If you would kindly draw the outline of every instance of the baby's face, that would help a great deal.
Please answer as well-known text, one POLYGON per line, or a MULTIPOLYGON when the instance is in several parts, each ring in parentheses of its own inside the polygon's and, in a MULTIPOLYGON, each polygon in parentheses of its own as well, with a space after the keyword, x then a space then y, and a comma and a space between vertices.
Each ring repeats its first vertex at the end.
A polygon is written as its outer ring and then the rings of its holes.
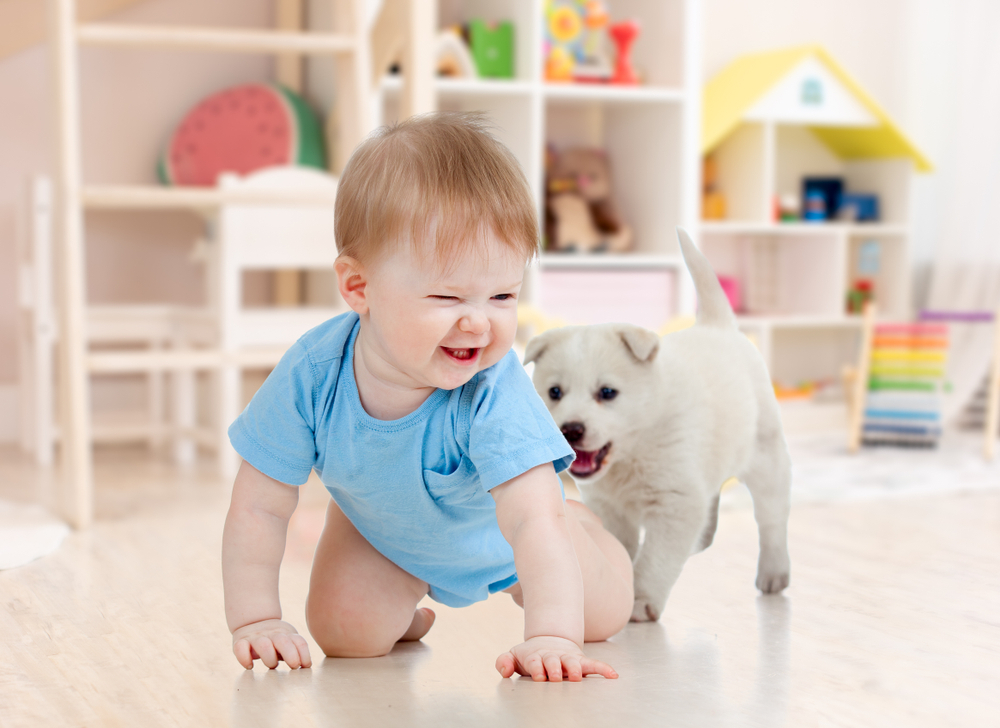
POLYGON ((415 387, 432 387, 450 390, 465 384, 474 374, 497 363, 511 349, 517 325, 516 307, 527 262, 491 235, 484 246, 489 255, 474 251, 446 266, 430 255, 421 255, 406 245, 369 272, 366 293, 368 308, 366 340, 398 375, 398 384, 415 387))

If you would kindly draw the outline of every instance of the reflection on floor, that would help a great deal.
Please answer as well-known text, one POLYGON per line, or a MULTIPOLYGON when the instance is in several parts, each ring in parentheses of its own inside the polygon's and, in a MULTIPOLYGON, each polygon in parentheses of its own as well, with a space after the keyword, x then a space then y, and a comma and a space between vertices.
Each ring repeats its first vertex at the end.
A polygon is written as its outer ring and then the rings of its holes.
MULTIPOLYGON (((222 608, 218 553, 229 490, 204 465, 183 472, 138 450, 100 451, 98 458, 98 524, 89 532, 72 534, 57 553, 21 568, 0 573, 0 724, 7 728, 56 725, 411 726, 611 725, 630 726, 783 726, 990 725, 1000 711, 1000 465, 976 466, 957 446, 937 453, 874 451, 848 462, 832 441, 792 442, 798 491, 791 521, 792 585, 783 597, 762 597, 752 588, 758 547, 752 514, 737 490, 728 496, 714 546, 689 561, 658 624, 631 625, 607 643, 588 645, 588 652, 611 663, 622 675, 618 681, 590 679, 579 685, 501 679, 493 668, 495 657, 521 638, 521 611, 504 595, 460 611, 434 605, 440 618, 424 642, 397 647, 388 657, 371 660, 318 660, 311 671, 243 671, 231 656, 222 608)), ((312 548, 321 527, 325 491, 310 482, 293 519, 281 581, 285 616, 304 631, 303 609, 312 548)), ((52 479, 9 448, 0 452, 0 498, 27 500, 52 487, 52 479)))

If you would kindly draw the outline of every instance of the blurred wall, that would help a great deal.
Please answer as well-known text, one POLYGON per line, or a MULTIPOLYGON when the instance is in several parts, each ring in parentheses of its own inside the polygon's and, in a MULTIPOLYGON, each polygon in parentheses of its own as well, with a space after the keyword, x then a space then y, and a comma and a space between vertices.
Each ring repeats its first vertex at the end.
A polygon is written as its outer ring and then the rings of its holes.
POLYGON ((906 0, 841 0, 837 3, 818 0, 758 0, 754 3, 735 0, 702 0, 703 74, 707 81, 739 55, 799 45, 816 44, 824 46, 894 118, 901 121, 906 108, 906 90, 907 39, 910 1, 906 0))

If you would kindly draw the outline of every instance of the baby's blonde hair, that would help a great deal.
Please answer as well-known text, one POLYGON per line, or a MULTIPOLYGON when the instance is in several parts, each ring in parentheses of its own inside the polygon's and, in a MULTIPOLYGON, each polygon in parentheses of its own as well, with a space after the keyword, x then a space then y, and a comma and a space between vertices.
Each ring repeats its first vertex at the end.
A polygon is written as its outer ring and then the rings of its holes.
POLYGON ((483 114, 450 112, 420 115, 375 131, 354 151, 340 178, 335 205, 335 233, 338 252, 367 264, 379 261, 406 240, 420 252, 432 250, 439 262, 453 260, 474 245, 478 252, 490 231, 513 252, 529 260, 537 253, 538 231, 534 201, 523 173, 512 153, 492 135, 483 114))

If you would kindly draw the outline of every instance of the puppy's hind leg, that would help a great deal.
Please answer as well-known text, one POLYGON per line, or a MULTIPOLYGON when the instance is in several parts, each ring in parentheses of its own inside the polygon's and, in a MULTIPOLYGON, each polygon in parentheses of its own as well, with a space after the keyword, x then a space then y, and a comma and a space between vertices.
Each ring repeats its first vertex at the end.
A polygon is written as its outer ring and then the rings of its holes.
POLYGON ((643 515, 645 536, 635 563, 635 600, 631 621, 656 621, 661 616, 671 589, 704 528, 707 505, 702 494, 705 489, 693 488, 690 492, 667 491, 661 493, 659 501, 648 506, 643 515))
POLYGON ((757 451, 741 480, 747 485, 753 500, 755 518, 758 524, 760 549, 756 587, 766 594, 778 593, 788 586, 790 575, 790 563, 787 546, 787 524, 790 507, 791 464, 783 437, 778 430, 770 436, 758 438, 757 451))

